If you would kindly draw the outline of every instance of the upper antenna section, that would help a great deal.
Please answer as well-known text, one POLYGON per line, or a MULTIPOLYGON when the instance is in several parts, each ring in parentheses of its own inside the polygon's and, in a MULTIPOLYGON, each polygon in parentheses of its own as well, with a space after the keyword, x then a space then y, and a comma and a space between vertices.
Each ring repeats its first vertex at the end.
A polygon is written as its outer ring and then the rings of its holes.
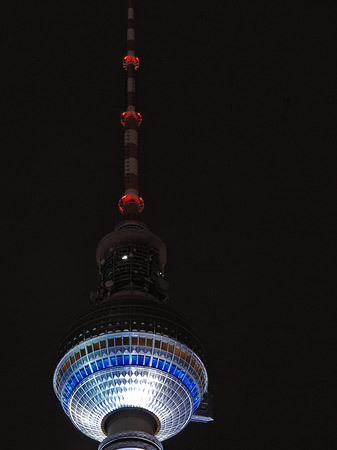
POLYGON ((143 210, 144 206, 143 200, 139 197, 138 192, 139 188, 138 183, 138 128, 141 123, 141 115, 136 111, 135 90, 135 73, 139 66, 139 60, 135 55, 135 0, 128 0, 127 42, 127 54, 123 60, 123 66, 127 73, 127 110, 121 114, 121 122, 124 128, 124 194, 119 201, 119 208, 125 219, 137 219, 143 210))

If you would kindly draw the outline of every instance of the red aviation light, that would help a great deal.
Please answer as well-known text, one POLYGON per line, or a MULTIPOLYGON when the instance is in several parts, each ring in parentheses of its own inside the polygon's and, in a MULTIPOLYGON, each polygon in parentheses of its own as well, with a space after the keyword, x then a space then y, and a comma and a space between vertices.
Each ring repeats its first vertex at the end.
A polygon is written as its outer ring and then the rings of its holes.
POLYGON ((140 113, 133 111, 126 111, 121 114, 121 123, 124 127, 126 125, 126 121, 129 117, 133 117, 135 118, 137 122, 137 126, 140 126, 142 121, 142 118, 140 113))
POLYGON ((126 71, 129 65, 133 65, 135 70, 137 70, 139 67, 139 58, 134 56, 128 55, 123 58, 123 67, 126 71))
POLYGON ((144 208, 144 202, 142 198, 134 194, 127 194, 123 196, 122 196, 120 200, 119 201, 118 206, 122 214, 124 213, 124 210, 127 203, 132 203, 137 204, 139 209, 139 213, 143 213, 142 212, 144 208))

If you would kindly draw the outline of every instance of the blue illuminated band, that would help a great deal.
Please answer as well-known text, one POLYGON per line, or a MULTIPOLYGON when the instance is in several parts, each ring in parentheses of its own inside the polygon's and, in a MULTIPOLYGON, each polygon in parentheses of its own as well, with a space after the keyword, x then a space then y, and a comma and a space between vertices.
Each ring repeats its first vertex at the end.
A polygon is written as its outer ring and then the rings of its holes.
POLYGON ((193 413, 199 405, 200 397, 196 383, 191 376, 187 374, 185 370, 168 361, 149 356, 129 354, 123 354, 125 355, 120 355, 108 357, 92 362, 86 365, 66 380, 62 396, 62 403, 65 412, 69 415, 68 406, 68 400, 73 390, 77 385, 81 381, 91 374, 103 369, 110 367, 121 366, 126 366, 130 365, 156 368, 162 370, 171 374, 183 382, 187 387, 191 393, 193 400, 193 413))

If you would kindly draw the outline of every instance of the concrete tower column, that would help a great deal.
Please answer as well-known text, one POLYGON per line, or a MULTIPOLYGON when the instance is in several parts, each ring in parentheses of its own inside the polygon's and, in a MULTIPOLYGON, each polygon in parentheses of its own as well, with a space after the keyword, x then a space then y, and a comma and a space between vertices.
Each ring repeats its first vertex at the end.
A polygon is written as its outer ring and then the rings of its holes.
POLYGON ((100 445, 98 450, 116 450, 120 449, 129 450, 136 450, 140 449, 147 450, 163 450, 161 443, 154 436, 160 426, 157 418, 147 411, 137 408, 123 408, 108 415, 103 421, 102 427, 108 436, 100 445))
POLYGON ((119 432, 111 435, 102 441, 97 450, 159 450, 163 450, 163 447, 159 441, 159 440, 150 434, 142 431, 127 430, 125 431, 119 432))

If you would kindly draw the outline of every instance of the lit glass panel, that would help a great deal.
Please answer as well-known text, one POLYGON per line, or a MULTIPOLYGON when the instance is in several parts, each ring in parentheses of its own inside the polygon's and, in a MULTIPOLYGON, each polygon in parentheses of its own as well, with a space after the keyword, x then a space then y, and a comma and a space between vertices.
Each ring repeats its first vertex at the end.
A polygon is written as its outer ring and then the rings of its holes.
POLYGON ((175 376, 179 378, 179 375, 181 370, 178 366, 174 373, 175 376))
POLYGON ((80 372, 81 371, 78 371, 75 373, 79 381, 80 381, 84 378, 83 377, 80 372))
POLYGON ((113 356, 111 358, 110 356, 110 361, 112 366, 116 366, 116 358, 117 357, 113 356))
POLYGON ((186 373, 186 371, 185 370, 181 370, 179 375, 179 379, 182 380, 184 377, 186 373))
POLYGON ((172 375, 175 371, 176 367, 176 366, 177 365, 172 364, 169 371, 172 375))
POLYGON ((105 368, 108 367, 109 367, 109 360, 106 356, 104 359, 103 357, 103 364, 105 368))
POLYGON ((97 362, 97 366, 98 370, 102 370, 103 369, 103 365, 102 360, 98 360, 97 362))

